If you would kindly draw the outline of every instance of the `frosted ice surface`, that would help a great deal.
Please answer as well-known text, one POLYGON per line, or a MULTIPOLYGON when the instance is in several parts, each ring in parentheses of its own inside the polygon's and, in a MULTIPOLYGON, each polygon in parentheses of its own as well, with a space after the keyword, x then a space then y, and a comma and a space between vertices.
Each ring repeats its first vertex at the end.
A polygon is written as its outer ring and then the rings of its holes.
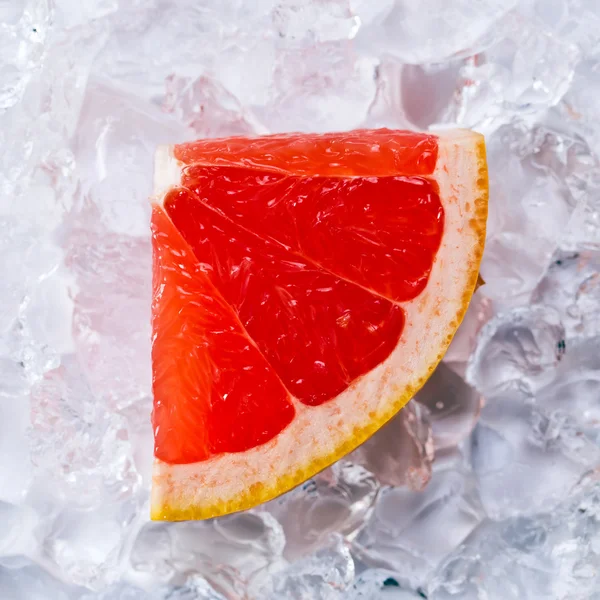
POLYGON ((600 459, 600 6, 596 0, 377 0, 85 0, 0 0, 0 511, 0 598, 8 600, 283 600, 411 598, 485 600, 597 599, 600 573, 598 466, 600 459), (250 512, 202 523, 147 523, 152 451, 149 301, 150 289, 149 196, 154 148, 159 144, 205 137, 297 130, 323 131, 368 126, 434 128, 451 126, 472 127, 487 135, 491 188, 489 227, 480 288, 442 365, 413 402, 359 450, 286 495, 250 512))

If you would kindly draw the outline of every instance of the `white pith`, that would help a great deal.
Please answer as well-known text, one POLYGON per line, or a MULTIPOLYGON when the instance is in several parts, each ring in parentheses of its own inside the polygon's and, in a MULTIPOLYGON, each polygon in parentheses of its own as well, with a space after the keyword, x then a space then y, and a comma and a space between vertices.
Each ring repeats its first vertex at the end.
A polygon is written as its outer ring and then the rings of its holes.
MULTIPOLYGON (((364 428, 367 423, 389 417, 391 407, 407 387, 418 388, 433 365, 438 362, 441 348, 446 346, 449 333, 455 330, 457 317, 463 306, 468 276, 478 258, 479 244, 477 232, 469 224, 473 220, 478 189, 477 161, 473 159, 480 136, 469 131, 440 132, 437 166, 432 177, 437 181, 445 214, 444 236, 426 288, 416 299, 402 304, 406 317, 405 327, 397 347, 383 363, 362 377, 336 398, 317 407, 308 407, 295 400, 296 413, 292 422, 269 442, 243 453, 223 454, 198 463, 173 465, 155 459, 153 474, 152 515, 161 515, 165 506, 176 506, 181 512, 192 506, 209 506, 228 502, 245 493, 254 484, 270 484, 320 457, 330 456, 354 435, 356 428, 364 428)), ((155 181, 155 202, 161 203, 165 192, 181 182, 181 164, 174 158, 170 147, 162 147, 157 151, 155 181)))

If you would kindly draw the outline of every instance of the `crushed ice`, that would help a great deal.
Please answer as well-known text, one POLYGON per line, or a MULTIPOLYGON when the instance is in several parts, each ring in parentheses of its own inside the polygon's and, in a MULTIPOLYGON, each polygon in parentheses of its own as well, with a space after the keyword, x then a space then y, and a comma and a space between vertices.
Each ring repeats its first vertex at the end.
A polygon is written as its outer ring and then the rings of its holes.
POLYGON ((600 43, 600 4, 595 0, 420 0, 223 0, 0 0, 0 563, 0 597, 7 600, 92 599, 114 600, 341 599, 593 599, 600 588, 600 43), (330 130, 369 126, 433 128, 452 126, 473 127, 487 136, 491 181, 489 233, 482 271, 484 281, 443 364, 416 401, 361 449, 290 493, 255 510, 209 523, 150 524, 147 504, 152 444, 150 426, 148 197, 155 145, 200 137, 293 130, 330 130))

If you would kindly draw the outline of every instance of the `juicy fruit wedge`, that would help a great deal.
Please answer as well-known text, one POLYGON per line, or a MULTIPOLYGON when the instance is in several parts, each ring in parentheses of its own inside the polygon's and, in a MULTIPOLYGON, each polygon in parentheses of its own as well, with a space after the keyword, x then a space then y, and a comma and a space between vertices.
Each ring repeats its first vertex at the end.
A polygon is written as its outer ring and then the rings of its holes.
POLYGON ((209 140, 158 149, 152 222, 154 260, 153 283, 153 367, 155 454, 151 518, 173 520, 208 518, 247 508, 287 491, 356 447, 394 415, 419 389, 441 359, 462 318, 476 284, 484 244, 488 188, 483 137, 468 131, 455 131, 434 135, 382 130, 339 134, 274 136, 209 140))

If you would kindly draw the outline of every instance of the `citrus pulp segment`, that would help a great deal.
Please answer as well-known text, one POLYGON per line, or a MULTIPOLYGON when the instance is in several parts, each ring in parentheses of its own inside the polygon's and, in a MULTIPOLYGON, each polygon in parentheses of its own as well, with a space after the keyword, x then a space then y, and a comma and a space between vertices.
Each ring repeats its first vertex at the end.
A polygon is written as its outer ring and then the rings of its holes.
POLYGON ((461 320, 476 283, 485 234, 487 207, 487 176, 483 138, 471 132, 458 131, 432 135, 382 130, 322 135, 282 135, 253 139, 207 140, 158 150, 153 215, 154 277, 153 340, 155 456, 152 502, 153 519, 204 518, 246 508, 284 492, 356 447, 402 407, 426 379, 441 358, 461 320))

